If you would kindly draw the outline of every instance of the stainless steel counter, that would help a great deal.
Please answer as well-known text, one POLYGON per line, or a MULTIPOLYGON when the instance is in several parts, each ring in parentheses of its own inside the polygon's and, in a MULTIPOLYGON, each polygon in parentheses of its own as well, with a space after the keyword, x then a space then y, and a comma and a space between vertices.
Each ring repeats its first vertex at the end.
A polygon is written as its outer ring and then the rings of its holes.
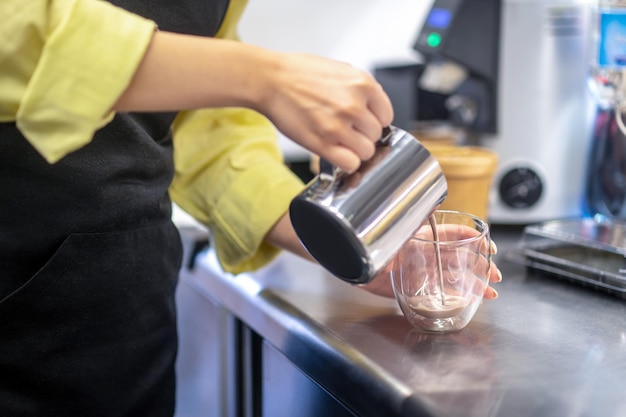
POLYGON ((577 416, 626 417, 626 301, 591 289, 529 272, 523 266, 504 260, 504 254, 519 239, 519 228, 495 228, 492 234, 500 249, 496 259, 505 279, 495 286, 501 296, 496 301, 485 301, 468 327, 459 333, 443 335, 424 334, 412 328, 401 314, 394 300, 374 296, 332 277, 316 266, 286 254, 264 270, 235 277, 221 273, 211 250, 200 254, 191 273, 183 274, 182 281, 216 301, 248 326, 313 381, 357 416, 504 416, 508 417, 577 416))

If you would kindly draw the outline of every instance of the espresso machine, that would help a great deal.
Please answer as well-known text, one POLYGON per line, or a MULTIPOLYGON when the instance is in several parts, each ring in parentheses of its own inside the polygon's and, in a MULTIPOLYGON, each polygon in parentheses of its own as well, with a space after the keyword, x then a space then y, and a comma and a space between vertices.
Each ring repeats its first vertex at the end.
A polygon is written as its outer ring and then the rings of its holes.
POLYGON ((420 64, 394 68, 375 68, 375 75, 389 92, 399 118, 394 124, 410 129, 411 124, 436 120, 445 122, 464 130, 467 144, 481 146, 495 151, 499 157, 499 164, 493 180, 489 210, 489 222, 503 224, 528 224, 557 218, 576 217, 582 214, 584 188, 594 106, 587 86, 591 39, 590 7, 588 2, 567 0, 433 0, 413 46, 423 60, 420 64))

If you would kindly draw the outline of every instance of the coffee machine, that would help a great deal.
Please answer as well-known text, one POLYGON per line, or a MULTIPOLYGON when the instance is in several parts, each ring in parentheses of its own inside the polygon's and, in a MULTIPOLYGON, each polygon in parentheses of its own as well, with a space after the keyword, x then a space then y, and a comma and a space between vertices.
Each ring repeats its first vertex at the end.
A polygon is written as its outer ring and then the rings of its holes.
POLYGON ((583 1, 562 0, 433 0, 413 47, 423 59, 422 63, 401 68, 376 68, 375 74, 385 88, 389 86, 390 96, 396 108, 397 116, 404 119, 394 123, 408 129, 412 123, 432 120, 445 121, 466 131, 467 144, 482 146, 496 152, 499 157, 499 165, 494 177, 490 198, 489 222, 504 224, 528 224, 556 218, 576 217, 582 215, 582 209, 588 150, 592 129, 594 105, 587 86, 591 40, 590 3, 583 1))

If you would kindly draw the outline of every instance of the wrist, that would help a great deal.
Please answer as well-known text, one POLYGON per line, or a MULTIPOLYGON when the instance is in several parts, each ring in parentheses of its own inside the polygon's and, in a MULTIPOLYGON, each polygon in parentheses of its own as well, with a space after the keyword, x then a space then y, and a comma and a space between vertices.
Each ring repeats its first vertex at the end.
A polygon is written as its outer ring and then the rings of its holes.
POLYGON ((273 51, 250 45, 244 45, 245 49, 242 54, 245 62, 243 69, 245 72, 242 76, 242 80, 246 80, 244 88, 242 92, 242 103, 244 107, 247 107, 267 115, 276 92, 279 87, 281 54, 273 51))

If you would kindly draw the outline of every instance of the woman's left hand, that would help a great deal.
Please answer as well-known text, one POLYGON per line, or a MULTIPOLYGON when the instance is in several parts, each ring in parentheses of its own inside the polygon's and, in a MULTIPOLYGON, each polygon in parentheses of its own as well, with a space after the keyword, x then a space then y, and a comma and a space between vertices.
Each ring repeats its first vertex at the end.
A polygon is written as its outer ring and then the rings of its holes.
MULTIPOLYGON (((373 280, 366 284, 359 286, 366 291, 381 296, 390 298, 394 297, 391 280, 391 276, 390 276, 394 261, 392 260, 373 280)), ((498 283, 502 281, 502 275, 496 264, 491 260, 489 282, 492 283, 498 283)), ((489 300, 495 300, 498 296, 498 292, 490 285, 485 288, 484 299, 489 300)), ((491 250, 492 258, 497 252, 497 245, 491 240, 491 250)))

